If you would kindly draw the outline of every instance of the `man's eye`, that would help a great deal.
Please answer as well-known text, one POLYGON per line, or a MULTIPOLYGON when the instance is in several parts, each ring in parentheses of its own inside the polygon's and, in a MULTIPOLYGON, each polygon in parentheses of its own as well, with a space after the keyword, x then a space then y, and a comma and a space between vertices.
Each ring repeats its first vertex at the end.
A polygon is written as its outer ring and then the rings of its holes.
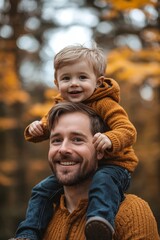
POLYGON ((73 142, 78 143, 84 142, 83 141, 83 139, 81 138, 75 137, 77 138, 73 138, 73 142))
POLYGON ((62 141, 63 140, 58 138, 56 139, 52 139, 51 142, 52 144, 56 145, 61 143, 62 141))

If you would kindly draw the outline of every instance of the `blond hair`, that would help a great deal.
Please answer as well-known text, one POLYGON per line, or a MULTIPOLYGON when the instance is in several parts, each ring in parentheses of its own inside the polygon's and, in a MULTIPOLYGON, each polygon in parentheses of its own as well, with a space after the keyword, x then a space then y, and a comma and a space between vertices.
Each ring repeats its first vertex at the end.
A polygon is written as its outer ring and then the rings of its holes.
POLYGON ((78 62, 82 60, 86 60, 92 67, 94 72, 97 77, 104 76, 106 68, 106 60, 104 56, 103 51, 101 48, 97 47, 96 43, 94 43, 92 47, 93 48, 88 48, 80 44, 76 45, 71 45, 64 48, 59 52, 55 55, 54 61, 55 77, 56 80, 57 76, 57 70, 67 65, 72 64, 78 62))

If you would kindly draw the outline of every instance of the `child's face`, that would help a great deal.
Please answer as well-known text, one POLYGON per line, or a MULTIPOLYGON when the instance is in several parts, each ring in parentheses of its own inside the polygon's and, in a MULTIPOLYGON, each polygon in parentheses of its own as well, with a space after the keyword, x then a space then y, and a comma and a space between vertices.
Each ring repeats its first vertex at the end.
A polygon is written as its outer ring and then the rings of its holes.
POLYGON ((93 93, 98 83, 97 82, 97 78, 91 66, 87 61, 83 60, 80 61, 66 66, 65 66, 57 70, 57 78, 58 88, 60 92, 62 97, 66 100, 70 102, 81 102, 89 98, 93 93))

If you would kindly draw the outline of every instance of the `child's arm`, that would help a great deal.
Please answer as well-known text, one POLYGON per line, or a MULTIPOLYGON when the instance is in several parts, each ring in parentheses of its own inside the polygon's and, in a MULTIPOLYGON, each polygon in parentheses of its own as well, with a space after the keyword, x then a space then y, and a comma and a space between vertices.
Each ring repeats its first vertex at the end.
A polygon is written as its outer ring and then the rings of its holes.
POLYGON ((60 198, 60 196, 63 190, 63 188, 58 182, 54 176, 53 174, 42 181, 33 188, 31 197, 29 201, 25 220, 19 224, 18 228, 16 232, 16 237, 17 239, 21 239, 25 238, 38 240, 42 239, 44 231, 46 228, 50 220, 54 213, 53 204, 54 203, 58 203, 60 198))
POLYGON ((136 129, 130 121, 127 114, 123 108, 116 102, 110 98, 107 98, 97 102, 96 109, 95 109, 98 114, 103 118, 106 124, 109 128, 110 130, 104 133, 106 137, 110 140, 112 145, 110 151, 114 152, 118 152, 125 148, 132 146, 135 143, 137 135, 136 129))
POLYGON ((35 121, 31 123, 31 124, 27 126, 24 132, 24 136, 27 141, 33 142, 37 143, 35 142, 40 142, 48 139, 49 137, 49 131, 47 122, 48 114, 47 114, 39 121, 35 121))
MULTIPOLYGON (((37 126, 37 122, 32 122, 35 123, 31 126, 33 127, 31 131, 30 125, 27 126, 24 132, 24 136, 26 141, 37 143, 35 142, 41 142, 46 140, 49 139, 50 133, 48 127, 48 116, 50 109, 42 118, 40 121, 40 124, 38 123, 39 126, 37 126), (42 132, 43 129, 43 134, 42 132)), ((57 96, 53 97, 53 103, 52 107, 53 107, 58 103, 63 101, 63 99, 59 93, 57 96)))

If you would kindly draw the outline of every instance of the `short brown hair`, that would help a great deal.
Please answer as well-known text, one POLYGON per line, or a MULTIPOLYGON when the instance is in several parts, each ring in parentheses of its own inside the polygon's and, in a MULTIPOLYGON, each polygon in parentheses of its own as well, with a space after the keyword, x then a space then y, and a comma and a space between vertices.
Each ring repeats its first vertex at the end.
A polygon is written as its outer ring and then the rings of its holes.
POLYGON ((79 61, 83 59, 87 60, 89 64, 93 67, 93 70, 97 77, 104 76, 106 68, 106 60, 104 56, 103 50, 97 46, 95 42, 92 47, 93 48, 88 48, 80 44, 76 45, 71 45, 64 48, 59 52, 55 55, 54 62, 55 76, 55 80, 57 76, 57 70, 67 65, 72 64, 79 61))
POLYGON ((48 121, 49 130, 51 133, 51 130, 57 122, 60 117, 61 116, 65 114, 70 113, 79 112, 84 114, 88 116, 90 120, 90 128, 91 132, 93 135, 97 133, 98 132, 105 132, 108 130, 109 130, 106 125, 102 119, 93 109, 86 105, 82 103, 63 102, 59 103, 56 106, 52 107, 50 111, 49 110, 48 121))

